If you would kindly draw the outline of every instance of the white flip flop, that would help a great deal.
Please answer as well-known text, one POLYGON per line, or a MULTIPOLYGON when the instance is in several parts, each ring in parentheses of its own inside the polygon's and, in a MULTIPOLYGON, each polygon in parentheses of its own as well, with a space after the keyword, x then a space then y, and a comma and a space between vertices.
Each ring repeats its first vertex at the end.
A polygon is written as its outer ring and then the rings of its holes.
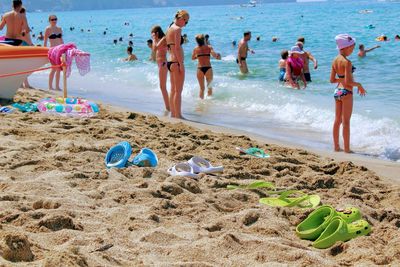
POLYGON ((207 173, 205 174, 219 173, 223 172, 224 169, 223 166, 220 166, 216 167, 212 166, 210 162, 200 157, 195 156, 188 161, 188 163, 193 169, 194 173, 207 173))
POLYGON ((189 163, 185 162, 184 163, 180 163, 168 169, 168 173, 172 176, 182 176, 194 178, 198 178, 198 175, 194 173, 194 171, 192 167, 189 163))

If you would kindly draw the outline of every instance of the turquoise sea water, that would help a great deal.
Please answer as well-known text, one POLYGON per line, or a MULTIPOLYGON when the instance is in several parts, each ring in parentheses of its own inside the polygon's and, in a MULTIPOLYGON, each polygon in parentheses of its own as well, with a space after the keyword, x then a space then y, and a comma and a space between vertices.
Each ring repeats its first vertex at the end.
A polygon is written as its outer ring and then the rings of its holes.
MULTIPOLYGON (((375 37, 381 34, 387 34, 392 41, 379 44, 383 47, 372 52, 365 59, 358 59, 355 53, 350 57, 357 69, 355 75, 356 80, 362 83, 368 92, 367 98, 356 96, 352 126, 352 149, 358 153, 400 162, 400 90, 399 86, 400 60, 397 54, 400 49, 400 42, 393 42, 394 34, 400 34, 398 19, 400 15, 400 4, 369 1, 348 2, 269 4, 254 8, 243 8, 236 6, 188 7, 192 19, 184 30, 191 40, 185 45, 187 76, 184 92, 183 115, 191 120, 239 129, 282 140, 325 149, 331 149, 331 131, 334 115, 333 85, 329 84, 330 64, 337 52, 334 40, 336 34, 346 32, 352 34, 358 41, 368 47, 376 45, 375 37), (291 90, 280 86, 277 81, 278 73, 277 63, 282 49, 289 49, 300 35, 306 38, 305 49, 310 51, 320 61, 318 70, 312 72, 313 83, 304 91, 291 90), (224 56, 222 61, 213 61, 215 97, 204 101, 197 100, 198 86, 195 74, 197 62, 192 62, 190 57, 194 44, 194 36, 199 33, 208 33, 213 47, 224 56), (253 31, 253 39, 249 45, 257 52, 247 60, 252 73, 247 77, 240 76, 235 61, 236 50, 230 45, 233 40, 239 41, 245 30, 253 31), (366 9, 374 10, 372 14, 361 14, 357 11, 366 9), (272 36, 279 36, 279 42, 271 43, 272 36), (374 29, 367 29, 368 24, 376 25, 374 29), (261 41, 254 40, 259 34, 261 41)), ((175 8, 145 9, 57 13, 60 25, 64 28, 66 42, 74 42, 82 49, 92 53, 92 72, 83 78, 75 71, 70 82, 70 93, 160 115, 163 111, 162 98, 158 88, 157 66, 147 61, 150 52, 145 41, 150 38, 150 28, 155 24, 160 24, 166 29, 175 13, 175 8), (134 34, 134 52, 141 61, 134 63, 123 63, 120 59, 124 57, 130 33, 134 34), (112 40, 123 36, 124 41, 114 46, 112 40), (75 26, 75 32, 68 31, 71 26, 75 26), (107 36, 102 34, 108 27, 107 36), (124 22, 129 22, 130 26, 124 26, 124 22)), ((29 21, 35 33, 45 29, 48 13, 29 13, 29 21)), ((31 79, 33 85, 45 88, 47 83, 46 73, 33 75, 31 79)))

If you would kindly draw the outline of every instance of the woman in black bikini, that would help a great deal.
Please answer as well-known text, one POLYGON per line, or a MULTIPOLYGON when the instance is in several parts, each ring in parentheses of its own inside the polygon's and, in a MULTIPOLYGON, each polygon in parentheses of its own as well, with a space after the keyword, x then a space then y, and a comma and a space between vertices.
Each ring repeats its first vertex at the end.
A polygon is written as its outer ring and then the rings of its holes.
MULTIPOLYGON (((44 47, 48 47, 48 40, 50 44, 50 47, 54 47, 63 44, 64 42, 62 37, 63 37, 62 29, 61 28, 57 26, 57 18, 54 14, 49 16, 49 21, 50 25, 46 28, 44 38, 44 47)), ((49 76, 49 90, 54 90, 53 88, 53 84, 54 76, 56 76, 56 90, 57 90, 61 91, 60 86, 60 73, 61 69, 52 69, 49 76)))
POLYGON ((169 60, 167 63, 167 67, 170 72, 171 89, 170 100, 171 117, 181 119, 183 119, 181 111, 181 96, 183 89, 185 77, 184 57, 184 53, 182 47, 183 39, 181 35, 182 31, 182 28, 186 26, 189 21, 189 14, 186 10, 181 10, 176 13, 174 22, 168 30, 166 35, 166 39, 169 55, 169 60))
POLYGON ((205 36, 201 34, 196 36, 196 41, 198 46, 194 48, 192 56, 192 60, 198 60, 198 64, 197 77, 199 82, 200 88, 200 98, 204 100, 205 83, 204 79, 206 79, 207 83, 208 92, 207 96, 212 96, 213 91, 212 90, 213 71, 211 65, 211 56, 219 60, 221 59, 221 55, 216 53, 211 46, 206 44, 205 36))

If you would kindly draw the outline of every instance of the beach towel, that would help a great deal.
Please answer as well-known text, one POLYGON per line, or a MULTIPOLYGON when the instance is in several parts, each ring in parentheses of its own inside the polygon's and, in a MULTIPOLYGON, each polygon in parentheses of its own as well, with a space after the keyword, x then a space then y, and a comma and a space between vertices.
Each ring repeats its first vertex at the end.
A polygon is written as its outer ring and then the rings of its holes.
POLYGON ((67 76, 68 78, 71 73, 71 69, 74 58, 79 71, 80 75, 85 76, 90 70, 90 54, 77 49, 76 45, 72 43, 67 43, 69 44, 64 44, 51 48, 48 55, 49 60, 52 65, 61 65, 61 55, 66 54, 67 76))
POLYGON ((293 75, 298 76, 301 74, 304 64, 303 60, 301 58, 297 58, 289 57, 287 61, 288 64, 290 65, 293 75))

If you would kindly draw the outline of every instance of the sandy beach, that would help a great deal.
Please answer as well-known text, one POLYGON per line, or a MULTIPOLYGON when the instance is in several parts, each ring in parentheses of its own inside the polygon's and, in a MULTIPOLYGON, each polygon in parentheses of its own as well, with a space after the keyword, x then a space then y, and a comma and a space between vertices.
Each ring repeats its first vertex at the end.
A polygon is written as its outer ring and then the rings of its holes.
MULTIPOLYGON (((368 165, 384 169, 386 163, 375 160, 356 160, 357 164, 365 161, 365 166, 358 165, 339 155, 334 160, 303 149, 265 142, 234 133, 219 133, 185 124, 102 105, 100 114, 93 118, 70 118, 38 113, 1 115, 0 142, 0 266, 349 266, 400 265, 400 186, 394 180, 399 170, 393 163, 383 176, 378 176, 368 165), (325 250, 312 248, 311 242, 298 239, 294 228, 312 211, 293 208, 272 208, 258 203, 259 198, 267 195, 261 190, 227 190, 225 186, 247 184, 257 180, 273 182, 278 189, 294 189, 321 196, 322 203, 338 207, 354 206, 360 209, 364 217, 373 227, 373 232, 368 236, 361 237, 325 250), (105 170, 104 157, 109 148, 123 140, 130 141, 135 155, 142 147, 149 147, 158 154, 161 163, 156 169, 132 167, 120 170, 105 170), (224 165, 224 174, 203 176, 199 179, 168 176, 167 169, 177 163, 188 160, 195 155, 202 156, 216 165, 224 165), (258 146, 272 155, 268 160, 239 155, 235 146, 247 147, 258 146)), ((41 91, 21 90, 15 98, 16 102, 36 101, 47 94, 41 91)))

